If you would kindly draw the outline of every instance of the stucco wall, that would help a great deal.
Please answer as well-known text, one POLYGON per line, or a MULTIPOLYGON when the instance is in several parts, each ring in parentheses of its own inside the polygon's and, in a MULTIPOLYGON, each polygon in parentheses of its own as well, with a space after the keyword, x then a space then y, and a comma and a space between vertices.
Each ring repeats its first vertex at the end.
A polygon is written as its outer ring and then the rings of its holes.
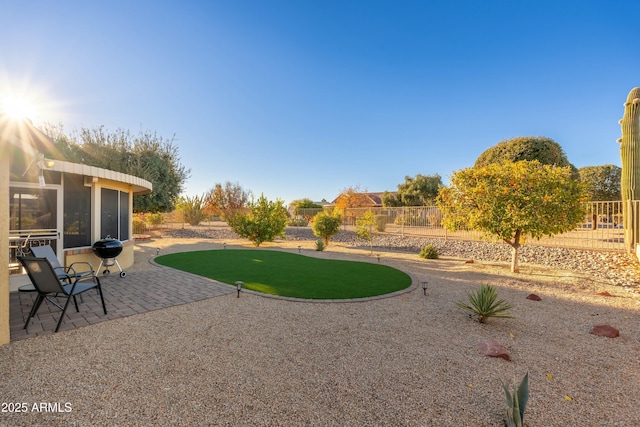
MULTIPOLYGON (((91 249, 86 249, 74 250, 69 250, 65 251, 65 265, 70 265, 75 262, 89 262, 96 270, 100 264, 101 259, 95 255, 91 249)), ((118 262, 124 271, 125 270, 133 265, 134 261, 134 250, 135 246, 133 240, 123 242, 123 250, 117 258, 118 262)), ((113 273, 119 273, 117 265, 114 265, 108 269, 113 273)), ((104 268, 98 273, 102 274, 104 268)))
MULTIPOLYGON (((9 250, 9 238, 8 234, 9 226, 9 208, 8 203, 2 203, 3 207, 0 214, 0 252, 4 258, 0 264, 0 345, 7 344, 10 340, 9 315, 9 272, 8 268, 9 250)), ((0 200, 5 201, 9 201, 9 160, 4 149, 0 161, 0 200)))

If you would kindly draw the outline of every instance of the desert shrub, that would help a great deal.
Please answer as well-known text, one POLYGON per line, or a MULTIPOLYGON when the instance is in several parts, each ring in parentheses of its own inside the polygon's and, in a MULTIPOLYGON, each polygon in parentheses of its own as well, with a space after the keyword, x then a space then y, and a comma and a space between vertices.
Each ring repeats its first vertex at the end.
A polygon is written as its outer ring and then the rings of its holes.
POLYGON ((386 228, 386 225, 389 221, 389 216, 385 215, 375 215, 376 231, 380 232, 384 232, 386 228))
POLYGON ((288 221, 288 225, 290 226, 297 227, 303 227, 308 226, 308 221, 306 218, 300 217, 295 218, 294 216, 294 218, 290 218, 288 221))
POLYGON ((143 220, 141 218, 135 217, 132 220, 132 224, 133 234, 142 234, 146 232, 147 228, 147 223, 143 220))
POLYGON ((508 386, 503 383, 503 389, 505 393, 507 409, 506 423, 508 427, 522 427, 524 420, 524 413, 529 395, 529 390, 528 371, 522 380, 519 386, 512 391, 508 386))
POLYGON ((323 251, 326 247, 323 240, 322 239, 318 239, 315 243, 315 250, 318 251, 323 251))
POLYGON ((467 292, 467 294, 470 304, 468 304, 461 302, 456 303, 457 306, 471 312, 476 315, 480 323, 485 323, 487 319, 492 317, 499 318, 513 318, 505 312, 512 308, 512 306, 502 299, 497 300, 497 292, 495 288, 490 285, 482 285, 475 293, 476 294, 467 292))
POLYGON ((162 213, 151 213, 146 216, 146 221, 150 224, 155 226, 160 225, 164 222, 164 217, 162 213))
POLYGON ((419 254, 420 257, 426 259, 438 259, 439 255, 439 253, 436 247, 430 244, 429 245, 422 247, 419 254))

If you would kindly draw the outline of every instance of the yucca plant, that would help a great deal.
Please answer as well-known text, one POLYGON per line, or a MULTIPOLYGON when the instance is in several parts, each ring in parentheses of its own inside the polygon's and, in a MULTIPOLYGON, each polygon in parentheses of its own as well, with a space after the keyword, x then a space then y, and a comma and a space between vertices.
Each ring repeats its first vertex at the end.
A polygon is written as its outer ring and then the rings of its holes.
POLYGON ((318 251, 323 251, 325 248, 325 244, 323 240, 321 239, 317 239, 315 245, 315 250, 318 251))
POLYGON ((480 323, 485 323, 487 319, 491 317, 500 318, 513 318, 505 312, 512 308, 512 306, 502 299, 497 300, 497 292, 495 288, 490 285, 482 285, 475 293, 476 294, 467 292, 470 305, 463 302, 456 303, 457 306, 469 311, 470 311, 477 316, 480 323))
POLYGON ((512 391, 503 382, 502 385, 506 396, 507 414, 506 421, 507 427, 522 427, 524 420, 524 412, 528 400, 529 394, 528 371, 518 387, 512 391))

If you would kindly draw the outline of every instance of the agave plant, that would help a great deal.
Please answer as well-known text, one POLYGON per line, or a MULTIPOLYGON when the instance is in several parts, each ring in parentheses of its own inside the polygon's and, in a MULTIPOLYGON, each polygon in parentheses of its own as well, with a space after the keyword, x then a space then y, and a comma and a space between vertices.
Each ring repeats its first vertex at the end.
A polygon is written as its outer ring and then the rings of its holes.
POLYGON ((325 248, 325 244, 323 240, 321 239, 317 239, 315 245, 316 251, 323 251, 325 248))
POLYGON ((495 288, 490 285, 482 285, 475 293, 476 294, 467 292, 470 305, 463 302, 456 303, 457 306, 469 311, 470 311, 477 316, 480 323, 485 323, 487 319, 491 317, 500 318, 513 318, 505 312, 513 307, 503 300, 504 299, 497 300, 497 292, 495 288))
POLYGON ((527 372, 517 389, 511 390, 503 382, 502 386, 506 397, 507 413, 506 422, 508 427, 522 427, 524 420, 524 413, 529 395, 528 372, 527 372))

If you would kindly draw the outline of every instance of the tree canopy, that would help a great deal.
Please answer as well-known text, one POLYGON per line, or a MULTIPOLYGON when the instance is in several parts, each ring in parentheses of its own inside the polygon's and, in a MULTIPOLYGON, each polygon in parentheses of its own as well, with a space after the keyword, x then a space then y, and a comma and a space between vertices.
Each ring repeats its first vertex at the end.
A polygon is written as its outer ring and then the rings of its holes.
POLYGON ((229 224, 237 234, 250 240, 257 246, 263 243, 272 241, 277 237, 285 235, 286 229, 286 223, 288 218, 287 211, 281 200, 271 201, 267 199, 263 194, 256 202, 253 201, 248 204, 248 212, 235 212, 232 218, 227 220, 229 224))
POLYGON ((609 164, 598 166, 588 166, 577 169, 581 180, 585 184, 587 193, 590 200, 595 201, 617 201, 622 200, 621 189, 621 167, 609 164))
POLYGON ((387 207, 404 206, 425 206, 434 204, 440 187, 442 187, 442 181, 439 174, 431 175, 432 176, 419 174, 414 177, 405 176, 405 182, 397 186, 397 191, 395 196, 389 192, 385 192, 382 197, 383 206, 387 207))
POLYGON ((205 197, 206 212, 221 215, 226 220, 233 217, 235 213, 243 210, 248 206, 251 195, 251 191, 246 190, 238 183, 232 183, 227 180, 224 184, 216 183, 214 187, 210 189, 205 197))
POLYGON ((482 231, 504 241, 512 247, 512 271, 518 272, 518 253, 523 239, 527 236, 534 238, 554 235, 571 230, 584 218, 584 210, 581 201, 585 194, 583 185, 572 177, 571 167, 558 167, 542 164, 537 161, 519 161, 500 164, 491 164, 478 168, 469 168, 458 171, 453 174, 450 187, 441 188, 438 198, 438 205, 443 212, 443 224, 447 229, 454 230, 466 228, 482 231))
POLYGON ((525 136, 502 141, 496 145, 484 151, 477 159, 474 165, 475 168, 480 168, 491 164, 527 160, 531 161, 536 160, 543 164, 561 167, 569 166, 572 170, 573 178, 577 178, 577 170, 569 161, 563 149, 557 142, 550 138, 540 136, 536 137, 532 136, 525 136))
POLYGON ((352 208, 366 207, 370 202, 366 189, 361 189, 360 186, 352 186, 344 189, 338 197, 335 202, 335 207, 339 209, 352 208))
POLYGON ((111 133, 101 126, 92 129, 83 128, 69 136, 64 133, 62 126, 46 125, 43 131, 54 140, 58 152, 57 159, 80 163, 140 177, 151 182, 153 186, 152 193, 133 197, 133 212, 168 212, 173 210, 191 171, 181 164, 177 145, 174 138, 166 139, 154 132, 142 131, 136 135, 132 134, 127 130, 117 129, 111 133))

